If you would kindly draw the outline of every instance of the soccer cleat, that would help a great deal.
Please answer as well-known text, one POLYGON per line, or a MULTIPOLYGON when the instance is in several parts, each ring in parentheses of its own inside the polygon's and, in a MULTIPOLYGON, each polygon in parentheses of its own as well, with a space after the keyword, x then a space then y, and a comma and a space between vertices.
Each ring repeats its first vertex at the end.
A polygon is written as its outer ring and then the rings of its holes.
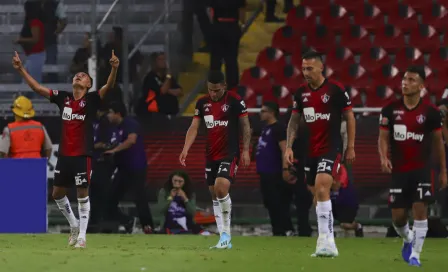
POLYGON ((74 247, 77 248, 86 248, 86 240, 82 238, 78 238, 76 243, 74 247))
POLYGON ((361 227, 356 229, 355 232, 355 237, 364 237, 363 227, 361 225, 361 227))
POLYGON ((220 239, 217 245, 210 248, 213 249, 231 249, 232 247, 230 234, 229 236, 227 233, 223 232, 220 237, 220 239))
POLYGON ((407 242, 403 241, 402 252, 402 257, 405 262, 409 263, 411 254, 412 252, 412 242, 407 242))
POLYGON ((79 227, 73 227, 75 228, 70 228, 70 233, 68 241, 69 246, 73 246, 77 243, 77 239, 79 234, 79 227))
POLYGON ((338 255, 338 250, 333 239, 330 240, 323 236, 318 238, 315 254, 314 252, 311 256, 314 257, 337 257, 338 255))
POLYGON ((421 263, 420 262, 417 258, 413 257, 409 259, 409 265, 412 266, 421 267, 421 263))

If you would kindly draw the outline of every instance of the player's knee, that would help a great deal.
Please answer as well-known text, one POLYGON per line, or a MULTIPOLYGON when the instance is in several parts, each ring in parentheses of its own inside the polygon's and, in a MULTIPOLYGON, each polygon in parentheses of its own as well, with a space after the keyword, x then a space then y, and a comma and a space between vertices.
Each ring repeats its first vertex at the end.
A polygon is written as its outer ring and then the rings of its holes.
POLYGON ((65 190, 62 189, 57 187, 54 187, 52 193, 52 195, 53 199, 58 200, 58 199, 62 199, 66 194, 65 195, 65 190))
POLYGON ((88 197, 89 193, 89 189, 87 188, 78 188, 77 191, 77 197, 79 198, 83 198, 88 197))
POLYGON ((426 220, 427 218, 427 205, 423 202, 417 202, 413 203, 412 212, 413 210, 413 216, 415 220, 426 220))
POLYGON ((227 196, 229 191, 230 184, 229 180, 228 180, 224 178, 217 178, 215 184, 214 188, 214 192, 217 198, 223 198, 227 196))
POLYGON ((406 225, 408 220, 406 210, 404 209, 392 209, 392 218, 393 224, 397 227, 402 227, 406 225))

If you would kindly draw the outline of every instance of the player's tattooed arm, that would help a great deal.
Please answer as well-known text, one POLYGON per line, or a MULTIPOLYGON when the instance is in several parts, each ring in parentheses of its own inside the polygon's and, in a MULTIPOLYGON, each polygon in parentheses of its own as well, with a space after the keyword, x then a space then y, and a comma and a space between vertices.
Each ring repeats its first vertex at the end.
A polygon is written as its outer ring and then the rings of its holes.
POLYGON ((119 65, 119 60, 117 56, 115 56, 114 51, 113 49, 112 52, 112 56, 109 62, 112 68, 106 84, 100 89, 99 94, 102 99, 106 94, 108 90, 112 89, 115 85, 116 78, 119 65))
POLYGON ((300 115, 299 113, 295 113, 293 112, 289 121, 287 129, 287 137, 286 148, 292 148, 292 146, 296 137, 296 134, 298 130, 300 121, 300 115))
POLYGON ((251 130, 249 118, 247 115, 239 118, 239 121, 242 129, 243 141, 243 151, 245 151, 249 152, 250 146, 251 134, 251 130))
POLYGON ((13 66, 18 72, 22 77, 27 84, 33 91, 42 96, 48 98, 50 97, 50 89, 45 87, 41 85, 28 73, 23 65, 21 60, 17 52, 15 52, 15 53, 12 60, 12 64, 13 66))

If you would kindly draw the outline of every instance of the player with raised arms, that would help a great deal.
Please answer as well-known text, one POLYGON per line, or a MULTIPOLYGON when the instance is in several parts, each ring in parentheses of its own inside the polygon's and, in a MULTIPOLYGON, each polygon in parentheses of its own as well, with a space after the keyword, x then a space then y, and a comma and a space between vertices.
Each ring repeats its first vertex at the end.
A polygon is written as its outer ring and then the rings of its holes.
POLYGON ((420 266, 420 256, 428 228, 427 213, 428 205, 433 199, 430 169, 431 157, 431 147, 433 146, 438 154, 440 165, 440 173, 439 178, 442 189, 446 187, 447 181, 447 174, 445 158, 445 152, 442 135, 442 118, 440 112, 436 107, 421 99, 420 94, 424 86, 424 81, 426 77, 424 68, 415 66, 407 69, 402 80, 402 99, 390 103, 382 109, 380 119, 380 129, 378 147, 383 172, 392 173, 392 181, 389 192, 389 204, 391 208, 393 225, 398 234, 403 238, 402 258, 412 266, 420 266), (411 208, 414 220, 413 231, 409 230, 408 215, 411 208), (390 148, 391 159, 387 156, 390 148))
POLYGON ((24 67, 16 51, 11 63, 34 92, 48 99, 59 107, 62 121, 61 140, 59 146, 59 156, 56 167, 52 195, 56 202, 58 207, 69 222, 70 226, 69 245, 78 248, 86 248, 86 232, 90 215, 89 186, 91 175, 91 157, 93 153, 93 122, 102 99, 106 94, 108 90, 114 87, 119 61, 112 50, 110 62, 112 69, 106 84, 98 91, 89 92, 93 82, 92 78, 87 73, 81 72, 76 74, 73 78, 72 84, 73 88, 71 92, 55 90, 50 89, 41 85, 33 78, 29 74, 24 67), (79 221, 74 215, 67 197, 67 190, 75 184, 77 188, 77 192, 79 215, 79 221))
POLYGON ((246 107, 244 101, 234 92, 227 91, 224 76, 221 71, 210 71, 208 75, 208 94, 198 100, 196 105, 195 114, 190 127, 187 132, 183 150, 179 157, 180 162, 184 167, 188 153, 197 135, 201 120, 204 120, 207 130, 207 141, 205 175, 208 186, 212 197, 214 212, 218 230, 220 234, 220 239, 216 246, 211 248, 225 249, 232 247, 231 240, 230 226, 231 222, 231 199, 229 193, 230 186, 234 181, 240 158, 240 130, 243 136, 242 165, 246 168, 250 163, 249 149, 251 133, 250 124, 246 107))
POLYGON ((355 158, 354 146, 355 142, 355 128, 356 122, 352 110, 350 98, 343 85, 336 81, 325 78, 323 74, 324 67, 320 52, 311 51, 302 55, 302 72, 307 82, 300 87, 294 97, 293 111, 287 128, 287 148, 285 152, 285 159, 292 166, 295 157, 292 148, 302 115, 310 133, 309 148, 305 164, 306 181, 317 202, 316 209, 319 237, 318 235, 316 250, 312 257, 335 257, 339 255, 335 242, 333 228, 334 223, 330 193, 334 178, 337 174, 340 168, 342 140, 340 132, 342 117, 347 120, 347 148, 345 152, 345 162, 350 164, 354 162, 355 158))

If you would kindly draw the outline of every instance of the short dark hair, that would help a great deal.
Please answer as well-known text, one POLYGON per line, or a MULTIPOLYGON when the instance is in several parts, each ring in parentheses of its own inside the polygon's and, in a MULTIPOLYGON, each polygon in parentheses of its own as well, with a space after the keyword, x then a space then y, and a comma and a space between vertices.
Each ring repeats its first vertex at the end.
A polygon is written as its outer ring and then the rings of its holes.
POLYGON ((422 66, 411 66, 407 68, 406 72, 414 73, 418 74, 423 81, 425 81, 426 77, 426 73, 424 67, 422 66))
POLYGON ((322 55, 322 54, 316 51, 312 50, 308 51, 302 55, 302 59, 308 60, 312 59, 316 59, 321 61, 322 62, 323 62, 322 55))
POLYGON ((216 84, 225 83, 224 74, 219 70, 210 70, 208 74, 208 82, 213 83, 211 84, 216 84))
POLYGON ((115 113, 120 113, 121 116, 124 117, 127 115, 127 111, 125 106, 124 103, 116 102, 111 102, 108 108, 114 112, 115 113))
POLYGON ((278 103, 277 103, 273 101, 267 101, 263 103, 263 107, 264 106, 268 108, 273 111, 276 117, 278 117, 279 113, 279 107, 278 103))

